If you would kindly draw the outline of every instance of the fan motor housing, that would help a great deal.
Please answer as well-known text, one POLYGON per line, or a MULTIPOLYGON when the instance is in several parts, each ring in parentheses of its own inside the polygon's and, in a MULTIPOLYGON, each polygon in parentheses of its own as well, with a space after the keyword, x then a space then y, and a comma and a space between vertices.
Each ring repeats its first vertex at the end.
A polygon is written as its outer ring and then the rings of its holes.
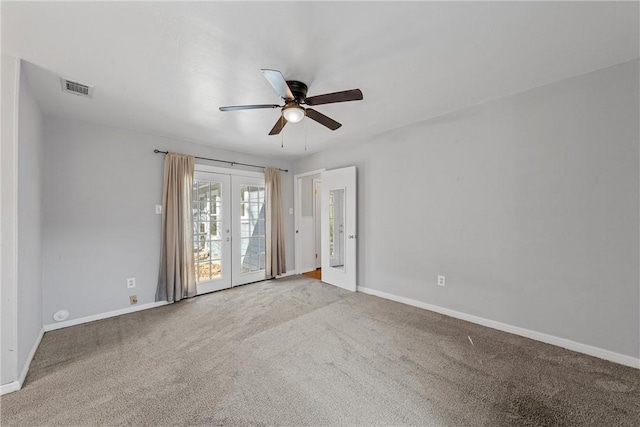
POLYGON ((307 85, 301 82, 292 80, 286 82, 290 89, 295 99, 298 103, 303 103, 306 98, 308 88, 307 85))

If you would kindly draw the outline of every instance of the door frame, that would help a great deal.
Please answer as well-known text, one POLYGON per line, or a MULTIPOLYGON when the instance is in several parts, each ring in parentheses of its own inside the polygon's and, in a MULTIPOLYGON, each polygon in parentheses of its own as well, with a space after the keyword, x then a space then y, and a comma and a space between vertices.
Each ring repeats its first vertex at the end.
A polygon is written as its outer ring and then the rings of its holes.
POLYGON ((242 170, 215 166, 210 165, 196 162, 193 168, 198 171, 217 173, 221 174, 234 175, 244 176, 251 177, 264 178, 264 173, 259 172, 242 170))
POLYGON ((301 203, 299 179, 307 176, 321 174, 327 169, 323 168, 294 175, 294 233, 295 237, 294 241, 295 263, 295 274, 301 274, 301 263, 300 259, 301 247, 299 240, 299 235, 298 231, 299 229, 301 209, 300 210, 301 203))
MULTIPOLYGON (((194 172, 199 172, 226 175, 229 177, 228 189, 229 197, 229 203, 233 203, 233 177, 243 177, 256 178, 264 180, 264 173, 213 166, 202 163, 195 163, 194 168, 194 172)), ((234 259, 234 231, 235 227, 233 219, 234 212, 231 204, 228 209, 230 216, 227 224, 231 229, 231 240, 227 251, 229 259, 224 261, 228 264, 227 270, 230 279, 228 287, 219 288, 210 282, 204 282, 202 292, 198 292, 198 295, 216 291, 223 289, 228 289, 235 286, 239 286, 241 283, 234 282, 234 274, 236 274, 233 267, 234 259)))
POLYGON ((312 187, 314 192, 313 199, 314 234, 316 255, 316 259, 315 264, 316 269, 321 268, 322 251, 321 248, 321 212, 320 208, 321 204, 321 194, 322 182, 321 178, 314 178, 312 181, 312 187))

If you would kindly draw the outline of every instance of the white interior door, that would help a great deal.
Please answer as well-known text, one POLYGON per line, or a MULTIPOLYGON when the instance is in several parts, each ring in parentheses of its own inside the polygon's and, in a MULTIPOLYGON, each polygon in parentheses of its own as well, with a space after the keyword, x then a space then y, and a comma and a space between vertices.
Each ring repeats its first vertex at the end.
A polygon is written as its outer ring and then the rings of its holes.
POLYGON ((321 205, 322 281, 352 291, 356 291, 356 271, 357 267, 356 248, 357 229, 356 216, 356 168, 353 166, 345 168, 326 171, 322 172, 321 205))
POLYGON ((194 257, 197 293, 201 294, 231 287, 231 222, 230 179, 229 175, 200 171, 195 171, 193 187, 193 231, 194 257))
POLYGON ((233 267, 232 286, 236 286, 266 279, 265 258, 265 190, 264 178, 233 175, 231 181, 232 199, 233 203, 232 212, 233 217, 232 232, 232 263, 233 267))

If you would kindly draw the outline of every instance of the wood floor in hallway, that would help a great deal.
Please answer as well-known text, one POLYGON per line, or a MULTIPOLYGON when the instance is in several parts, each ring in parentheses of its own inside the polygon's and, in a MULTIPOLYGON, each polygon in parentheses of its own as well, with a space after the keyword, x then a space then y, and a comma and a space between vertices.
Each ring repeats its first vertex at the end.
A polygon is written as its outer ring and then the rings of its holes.
POLYGON ((319 267, 318 269, 308 272, 304 273, 303 272, 304 276, 318 280, 322 280, 321 277, 321 270, 319 267))

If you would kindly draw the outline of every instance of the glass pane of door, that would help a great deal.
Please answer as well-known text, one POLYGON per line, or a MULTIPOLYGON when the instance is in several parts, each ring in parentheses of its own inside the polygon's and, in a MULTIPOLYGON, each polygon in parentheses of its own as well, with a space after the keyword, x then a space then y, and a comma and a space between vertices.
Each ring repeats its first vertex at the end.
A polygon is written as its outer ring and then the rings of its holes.
POLYGON ((344 201, 345 189, 335 189, 329 191, 329 244, 330 266, 333 268, 344 269, 345 223, 344 201))
POLYGON ((265 247, 264 243, 265 237, 264 210, 264 187, 245 185, 240 186, 240 194, 242 207, 241 228, 241 273, 247 273, 265 269, 264 260, 265 247))

